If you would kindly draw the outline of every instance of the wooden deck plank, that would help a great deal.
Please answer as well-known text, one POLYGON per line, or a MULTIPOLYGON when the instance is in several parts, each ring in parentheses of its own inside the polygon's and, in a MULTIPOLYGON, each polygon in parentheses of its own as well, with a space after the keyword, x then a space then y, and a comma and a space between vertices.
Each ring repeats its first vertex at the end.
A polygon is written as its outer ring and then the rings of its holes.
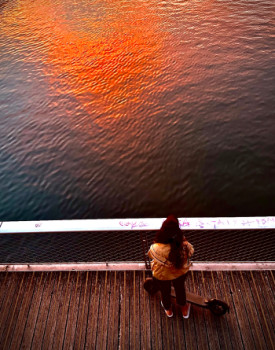
POLYGON ((137 271, 133 271, 131 280, 129 280, 129 286, 128 284, 129 292, 129 303, 130 319, 129 317, 130 323, 130 348, 134 350, 138 349, 139 348, 140 340, 140 315, 139 310, 140 312, 139 301, 139 292, 140 288, 139 283, 139 275, 137 271))
POLYGON ((230 309, 229 313, 226 314, 226 317, 219 317, 217 322, 219 322, 225 331, 224 338, 225 349, 243 349, 243 344, 237 319, 234 309, 234 307, 231 302, 231 291, 229 286, 227 282, 227 275, 226 277, 227 272, 217 271, 219 272, 211 272, 212 276, 213 282, 217 291, 217 297, 222 300, 223 300, 229 305, 230 309))
POLYGON ((55 275, 52 271, 45 276, 45 285, 43 293, 39 312, 38 314, 36 327, 34 331, 34 333, 32 345, 32 349, 36 350, 41 348, 43 343, 44 334, 47 322, 49 309, 50 307, 51 297, 55 283, 55 279, 56 273, 55 275))
POLYGON ((44 277, 44 273, 43 272, 41 273, 37 273, 35 277, 36 279, 36 287, 35 292, 33 296, 31 305, 25 329, 23 335, 21 343, 21 348, 24 349, 30 349, 31 347, 34 332, 36 324, 38 312, 40 307, 42 292, 44 288, 44 284, 45 282, 44 277))
POLYGON ((98 317, 98 326, 97 333, 96 348, 102 349, 104 348, 105 349, 107 345, 106 342, 107 338, 108 322, 108 317, 109 299, 109 295, 108 291, 110 287, 110 272, 106 271, 105 272, 99 274, 100 280, 101 288, 99 297, 100 301, 98 317))
MULTIPOLYGON (((184 325, 185 337, 186 348, 187 350, 191 350, 198 349, 197 339, 198 337, 195 324, 195 317, 196 311, 194 311, 194 307, 191 305, 190 315, 189 319, 185 320, 183 320, 184 325)), ((185 282, 186 284, 186 291, 194 292, 195 290, 192 277, 191 272, 189 272, 185 282)))
POLYGON ((0 273, 0 312, 2 309, 2 307, 5 302, 5 295, 8 289, 9 277, 8 279, 9 272, 2 272, 4 273, 0 273))
POLYGON ((128 286, 130 275, 129 271, 124 271, 121 280, 121 303, 120 324, 120 349, 124 350, 129 348, 130 337, 130 330, 129 325, 130 321, 129 308, 129 290, 128 286))
POLYGON ((254 296, 249 285, 249 281, 247 279, 248 276, 246 272, 239 271, 238 275, 241 276, 237 279, 236 283, 242 291, 242 293, 244 301, 252 332, 255 345, 257 349, 262 349, 266 348, 265 342, 264 339, 264 335, 262 331, 261 326, 258 315, 257 316, 258 312, 256 305, 255 306, 254 296))
POLYGON ((230 285, 229 281, 229 277, 230 271, 225 271, 227 272, 221 272, 222 283, 220 287, 222 288, 220 288, 224 294, 225 300, 229 306, 230 307, 230 311, 227 315, 227 320, 229 329, 230 339, 234 349, 238 348, 239 349, 244 349, 244 344, 242 335, 240 325, 235 307, 234 301, 232 296, 233 290, 233 286, 230 285))
MULTIPOLYGON (((220 350, 219 337, 217 333, 215 317, 208 309, 203 309, 204 318, 207 335, 209 349, 212 350, 220 350)), ((204 297, 209 298, 213 293, 212 291, 208 291, 205 285, 205 272, 202 271, 200 274, 196 274, 196 283, 199 288, 199 294, 204 297)))
MULTIPOLYGON (((163 349, 162 336, 161 318, 160 301, 161 300, 160 293, 157 293, 155 296, 151 297, 148 296, 149 303, 150 307, 150 318, 151 340, 151 345, 152 349, 156 349, 159 350, 163 349)), ((146 318, 147 316, 147 312, 146 312, 145 316, 146 318)))
POLYGON ((273 296, 275 299, 275 278, 274 274, 275 275, 274 271, 266 271, 267 277, 268 275, 268 280, 271 287, 272 293, 273 291, 273 296))
MULTIPOLYGON (((207 323, 208 335, 210 349, 216 350, 223 349, 224 349, 221 345, 221 343, 222 331, 220 334, 217 327, 217 316, 216 316, 209 310, 205 310, 205 319, 207 323)), ((215 296, 216 289, 215 291, 210 272, 207 272, 201 271, 201 275, 202 279, 201 289, 202 295, 206 296, 209 300, 215 296)))
POLYGON ((255 272, 246 273, 246 281, 250 284, 251 290, 251 295, 247 297, 250 298, 251 302, 253 302, 254 310, 254 316, 257 320, 258 325, 257 329, 260 334, 259 337, 260 337, 259 342, 262 348, 274 349, 274 330, 272 324, 272 312, 270 313, 267 307, 268 299, 268 293, 265 293, 266 298, 263 298, 262 291, 263 291, 262 280, 260 280, 255 272))
POLYGON ((85 349, 94 349, 96 345, 97 337, 97 333, 98 319, 100 304, 100 296, 102 284, 101 283, 101 276, 100 278, 101 273, 97 271, 92 273, 91 291, 89 307, 89 314, 88 319, 86 336, 85 349))
POLYGON ((1 335, 0 348, 16 350, 21 349, 56 349, 96 349, 202 349, 274 349, 274 277, 269 271, 255 272, 192 272, 186 282, 187 290, 227 301, 231 307, 230 313, 220 317, 215 316, 208 310, 193 306, 189 320, 183 320, 179 308, 173 304, 174 318, 168 319, 160 305, 160 294, 151 297, 143 290, 143 282, 147 273, 141 271, 101 272, 26 273, 0 274, 0 281, 5 281, 6 286, 10 286, 11 296, 7 287, 0 290, 8 299, 5 312, 0 314, 0 325, 4 331, 1 335))
POLYGON ((91 277, 88 271, 84 272, 81 280, 82 282, 82 289, 81 296, 79 302, 79 308, 77 325, 75 337, 74 348, 77 349, 84 349, 86 340, 86 334, 88 318, 89 309, 89 305, 91 289, 91 277))
POLYGON ((186 332, 187 328, 186 325, 189 324, 190 319, 185 322, 184 321, 182 317, 181 311, 178 306, 175 309, 174 313, 175 317, 174 316, 172 320, 173 324, 174 346, 175 349, 186 349, 187 345, 187 336, 186 332))
MULTIPOLYGON (((214 330, 214 339, 218 339, 217 345, 218 348, 227 350, 232 349, 230 339, 228 335, 228 330, 226 317, 222 317, 216 316, 210 311, 208 311, 209 319, 211 323, 212 321, 212 326, 214 330), (219 348, 218 346, 219 342, 219 348)), ((208 298, 212 298, 221 299, 220 291, 219 293, 216 285, 222 282, 218 280, 217 275, 214 276, 212 272, 203 272, 204 279, 204 285, 203 292, 208 298)))
POLYGON ((18 276, 21 280, 19 285, 19 289, 16 293, 16 298, 11 307, 10 310, 9 316, 6 322, 6 327, 2 334, 0 334, 0 343, 2 348, 4 349, 9 348, 9 345, 12 339, 13 333, 18 315, 20 311, 22 301, 24 294, 24 288, 23 283, 25 283, 27 277, 27 273, 23 273, 18 276))
POLYGON ((108 337, 107 342, 109 350, 110 349, 118 349, 119 343, 118 333, 119 325, 119 316, 118 318, 120 307, 120 285, 119 274, 116 270, 110 274, 110 286, 109 319, 107 337, 108 337))
POLYGON ((261 287, 261 296, 265 302, 264 305, 266 307, 266 311, 270 319, 271 325, 274 331, 275 329, 275 310, 274 305, 275 299, 274 292, 271 288, 270 284, 269 283, 268 277, 266 273, 257 273, 253 272, 254 278, 255 276, 256 285, 260 285, 261 287), (267 298, 264 297, 267 296, 267 298))
MULTIPOLYGON (((209 349, 209 345, 207 331, 205 320, 205 315, 204 317, 205 310, 204 310, 198 306, 194 305, 192 305, 192 311, 194 315, 194 322, 196 329, 197 339, 197 343, 198 349, 209 349)), ((195 272, 191 271, 192 282, 192 287, 190 291, 196 294, 201 294, 197 279, 199 278, 195 272)))
MULTIPOLYGON (((220 345, 221 349, 230 350, 235 350, 233 349, 228 327, 227 317, 217 317, 216 315, 215 319, 216 323, 217 331, 220 341, 220 345)), ((224 300, 225 302, 225 296, 221 294, 219 287, 222 283, 221 275, 219 279, 218 275, 212 271, 210 272, 209 273, 209 278, 207 279, 208 283, 208 288, 213 291, 210 296, 220 300, 224 300)), ((226 299, 228 302, 228 295, 226 295, 226 299)))
POLYGON ((63 290, 65 286, 67 274, 59 272, 56 277, 56 281, 52 296, 52 298, 50 306, 48 318, 44 334, 43 344, 42 345, 42 349, 51 349, 53 345, 55 331, 60 304, 62 303, 62 300, 63 290))
POLYGON ((162 335, 162 345, 165 349, 169 350, 173 349, 173 331, 172 318, 168 318, 165 313, 165 312, 160 304, 158 306, 160 310, 161 321, 162 335))
POLYGON ((10 349, 20 349, 20 347, 25 328, 27 322, 29 311, 31 306, 34 293, 36 284, 35 272, 32 273, 28 273, 27 276, 25 284, 25 292, 22 297, 22 300, 19 312, 14 326, 14 330, 13 335, 10 346, 10 349))
MULTIPOLYGON (((240 349, 246 349, 243 336, 242 333, 242 329, 241 327, 243 323, 242 321, 240 322, 238 318, 238 301, 236 304, 233 295, 235 292, 236 285, 230 280, 231 271, 221 272, 222 277, 223 287, 224 291, 225 290, 229 289, 230 295, 230 297, 227 303, 230 305, 230 311, 228 319, 229 331, 231 335, 231 341, 233 345, 236 339, 237 345, 240 349)), ((227 294, 225 294, 226 296, 227 298, 227 294)))
POLYGON ((68 349, 73 349, 73 345, 74 343, 76 326, 77 320, 77 316, 79 308, 79 302, 81 290, 81 285, 79 281, 80 277, 80 272, 78 271, 76 272, 72 272, 71 275, 72 283, 70 296, 70 300, 67 317, 67 323, 64 335, 63 344, 63 349, 67 350, 68 349))
POLYGON ((139 306, 140 308, 139 313, 140 311, 140 330, 141 334, 140 341, 141 349, 147 350, 151 348, 151 318, 150 301, 150 297, 143 287, 143 284, 148 275, 149 274, 144 271, 140 271, 142 272, 139 272, 139 284, 140 302, 139 306))
POLYGON ((240 328, 245 349, 255 349, 255 344, 252 332, 250 321, 247 313, 245 301, 243 297, 243 292, 240 288, 238 278, 240 278, 239 272, 234 272, 230 271, 228 275, 228 279, 231 287, 232 293, 233 304, 234 304, 240 328))
MULTIPOLYGON (((271 300, 274 301, 275 299, 275 282, 273 274, 273 271, 263 271, 263 274, 265 278, 265 283, 267 283, 271 291, 271 300)), ((275 309, 274 312, 275 314, 275 309)))
POLYGON ((79 337, 81 337, 82 329, 82 317, 81 319, 82 314, 83 304, 83 300, 85 292, 86 281, 87 275, 87 271, 81 271, 79 275, 79 279, 80 289, 78 297, 78 306, 76 310, 76 320, 75 324, 73 342, 71 346, 73 349, 78 348, 76 347, 80 345, 79 337))
POLYGON ((62 292, 62 296, 59 305, 58 311, 56 317, 56 322, 54 334, 53 339, 53 346, 52 344, 53 349, 61 349, 62 347, 65 333, 67 321, 68 311, 70 301, 71 291, 72 287, 71 272, 70 272, 66 274, 61 274, 64 275, 64 284, 62 292))
POLYGON ((13 308, 13 304, 16 300, 17 291, 20 283, 21 278, 21 274, 11 274, 9 277, 8 286, 7 284, 7 289, 5 292, 5 299, 3 303, 2 307, 0 311, 1 313, 0 334, 1 344, 3 340, 2 338, 5 336, 5 331, 9 322, 11 313, 13 308))

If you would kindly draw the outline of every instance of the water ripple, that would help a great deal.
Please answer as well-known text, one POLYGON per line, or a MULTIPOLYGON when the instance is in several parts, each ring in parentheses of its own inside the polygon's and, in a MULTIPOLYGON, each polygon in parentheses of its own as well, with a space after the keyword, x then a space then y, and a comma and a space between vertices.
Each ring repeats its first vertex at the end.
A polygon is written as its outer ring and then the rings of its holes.
POLYGON ((1 123, 0 144, 0 220, 16 220, 113 217, 163 217, 172 211, 179 216, 222 216, 273 215, 275 208, 271 199, 275 195, 274 174, 274 94, 275 88, 274 1, 269 0, 245 1, 191 1, 113 0, 99 1, 43 0, 38 2, 26 1, 0 1, 0 119, 1 123))

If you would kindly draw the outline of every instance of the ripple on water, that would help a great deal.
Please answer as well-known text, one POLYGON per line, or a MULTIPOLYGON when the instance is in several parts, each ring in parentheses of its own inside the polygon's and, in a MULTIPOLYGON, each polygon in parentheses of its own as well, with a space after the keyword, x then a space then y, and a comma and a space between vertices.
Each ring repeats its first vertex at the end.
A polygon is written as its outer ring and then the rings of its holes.
POLYGON ((5 1, 0 3, 0 137, 0 220, 13 220, 118 217, 164 217, 171 211, 180 216, 229 216, 272 215, 274 211, 273 198, 275 193, 274 176, 274 115, 275 67, 273 0, 252 1, 158 1, 146 0, 98 1, 44 0, 37 2, 27 0, 23 2, 5 1))

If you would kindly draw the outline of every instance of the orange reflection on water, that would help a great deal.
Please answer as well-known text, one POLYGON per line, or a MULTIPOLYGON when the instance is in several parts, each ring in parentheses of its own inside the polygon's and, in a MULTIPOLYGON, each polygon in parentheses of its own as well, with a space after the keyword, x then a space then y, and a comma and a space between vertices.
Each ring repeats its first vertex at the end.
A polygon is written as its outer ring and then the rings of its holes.
MULTIPOLYGON (((65 6, 52 0, 35 3, 35 7, 31 6, 25 6, 16 13, 20 22, 24 18, 24 26, 32 30, 32 41, 37 40, 40 44, 38 48, 41 52, 41 58, 44 62, 44 73, 55 93, 71 95, 78 100, 89 114, 104 115, 115 117, 126 115, 143 103, 146 98, 147 89, 155 84, 161 72, 164 52, 163 43, 167 34, 161 31, 160 18, 152 9, 149 1, 135 1, 129 2, 113 1, 98 1, 91 4, 87 1, 80 1, 76 7, 65 6), (85 6, 92 6, 92 10, 87 11, 85 6), (76 21, 75 16, 79 16, 79 21, 76 21), (82 5, 83 13, 79 12, 82 5)), ((13 22, 17 19, 13 17, 13 22)))

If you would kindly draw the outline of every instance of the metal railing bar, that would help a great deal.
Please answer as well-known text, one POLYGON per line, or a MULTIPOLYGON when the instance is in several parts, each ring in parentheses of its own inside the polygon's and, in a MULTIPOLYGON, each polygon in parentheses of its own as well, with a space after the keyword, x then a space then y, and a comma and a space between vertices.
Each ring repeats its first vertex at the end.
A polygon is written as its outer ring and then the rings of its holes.
MULTIPOLYGON (((139 231, 146 230, 144 231, 158 230, 165 218, 127 218, 125 219, 94 219, 72 220, 56 220, 34 221, 14 221, 0 222, 0 234, 13 233, 55 232, 78 232, 101 231, 139 231)), ((222 229, 226 230, 261 229, 275 229, 275 219, 274 215, 269 217, 224 217, 202 218, 179 218, 179 223, 182 230, 205 230, 222 229)))

